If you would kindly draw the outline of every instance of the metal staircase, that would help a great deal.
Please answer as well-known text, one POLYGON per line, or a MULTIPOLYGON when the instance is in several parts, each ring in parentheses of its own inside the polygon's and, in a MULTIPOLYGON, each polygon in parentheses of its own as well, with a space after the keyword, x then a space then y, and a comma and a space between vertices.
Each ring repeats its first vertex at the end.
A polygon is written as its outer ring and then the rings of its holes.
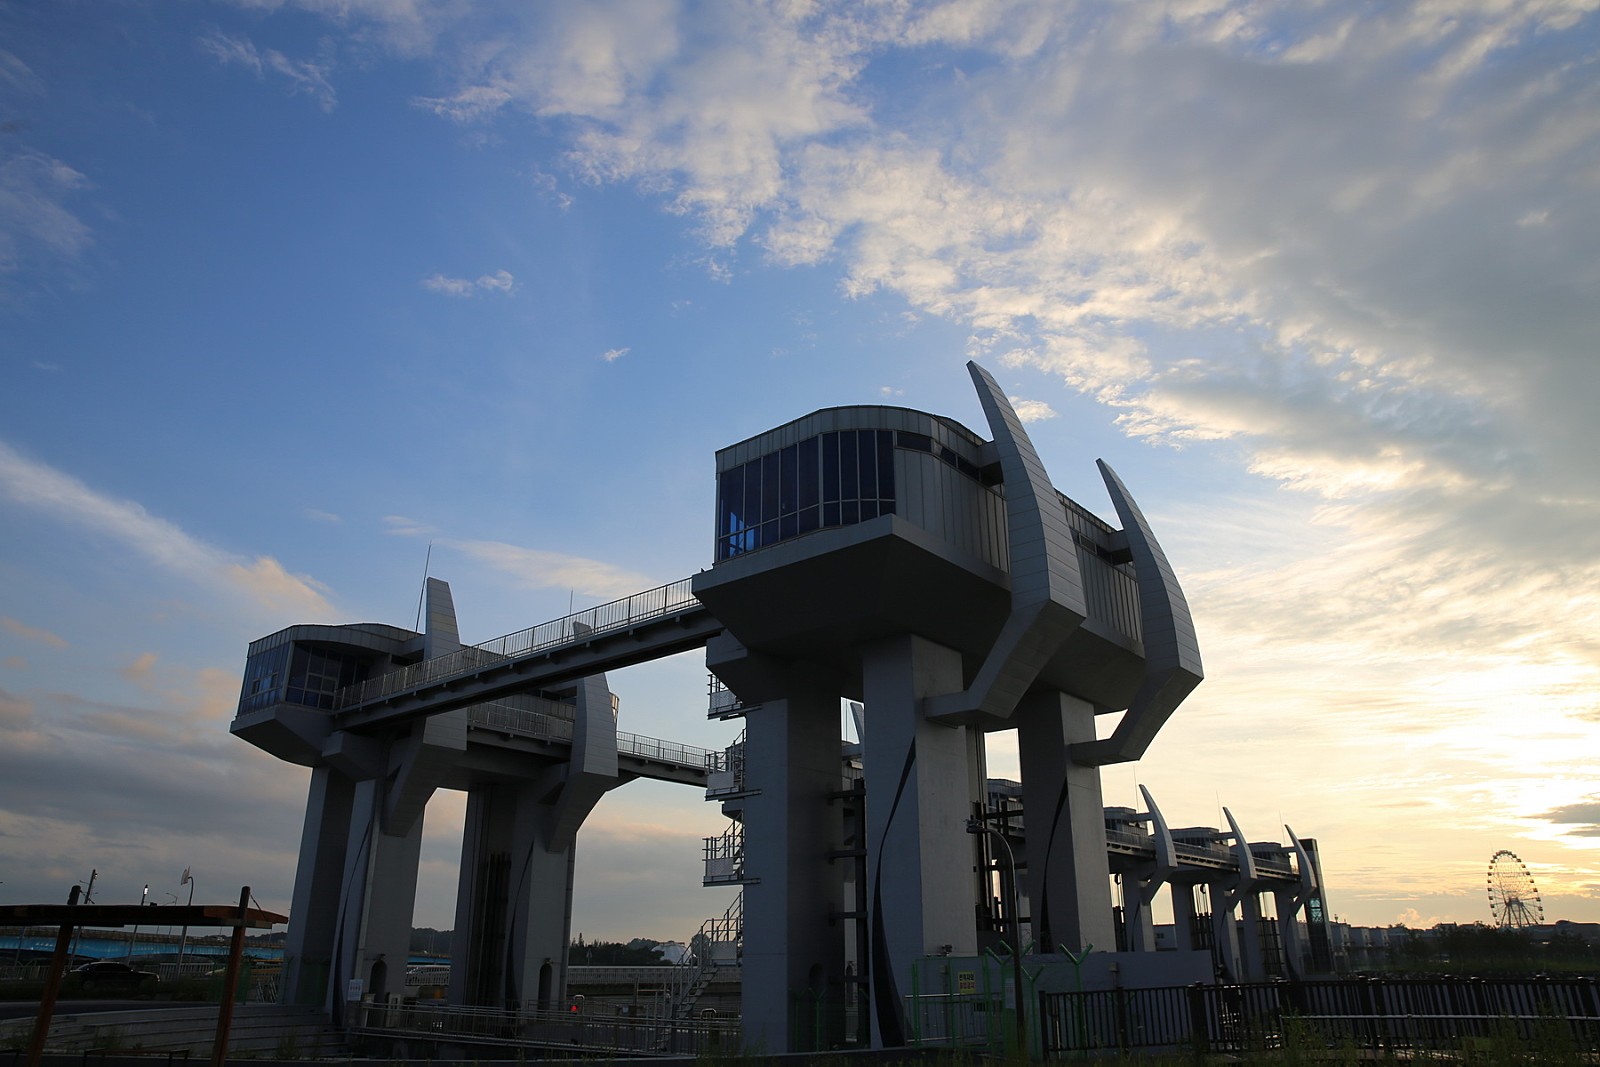
POLYGON ((721 917, 707 919, 689 944, 689 951, 675 969, 671 985, 672 1017, 678 1021, 692 1018, 696 1001, 722 969, 741 966, 742 960, 742 892, 730 905, 721 917))

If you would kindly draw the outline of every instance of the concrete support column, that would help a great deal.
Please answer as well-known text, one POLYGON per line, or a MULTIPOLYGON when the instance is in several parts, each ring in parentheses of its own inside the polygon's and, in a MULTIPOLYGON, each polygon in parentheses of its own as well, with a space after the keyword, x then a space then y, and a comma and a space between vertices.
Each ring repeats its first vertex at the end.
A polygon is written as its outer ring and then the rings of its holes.
POLYGON ((389 994, 402 993, 409 956, 423 824, 420 817, 402 834, 377 833, 374 838, 374 849, 363 914, 363 930, 351 976, 363 979, 365 991, 382 1004, 389 994))
POLYGON ((363 995, 401 991, 408 956, 422 828, 421 818, 402 835, 392 836, 380 832, 384 783, 371 778, 354 784, 338 914, 337 953, 331 976, 334 996, 343 1001, 349 981, 360 979, 363 995))
POLYGON ((1170 888, 1170 894, 1174 919, 1174 934, 1175 948, 1179 951, 1190 951, 1197 947, 1196 931, 1197 923, 1197 910, 1195 904, 1195 887, 1190 883, 1173 883, 1170 888))
POLYGON ((1211 920, 1214 958, 1225 973, 1224 977, 1231 981, 1244 981, 1244 972, 1241 964, 1237 925, 1233 912, 1238 900, 1229 888, 1221 883, 1209 883, 1208 889, 1211 905, 1211 920))
POLYGON ((284 1003, 332 1007, 344 992, 330 988, 339 913, 327 903, 339 900, 349 838, 354 781, 326 766, 312 769, 286 940, 284 980, 281 997, 284 1003))
POLYGON ((1243 959, 1243 976, 1245 981, 1265 981, 1268 977, 1263 936, 1265 925, 1263 921, 1259 894, 1253 887, 1243 892, 1240 907, 1243 927, 1240 946, 1243 959))
POLYGON ((1285 977, 1296 980, 1305 977, 1304 953, 1299 922, 1297 918, 1302 906, 1294 891, 1274 893, 1279 934, 1279 939, 1284 961, 1285 977))
POLYGON ((1076 953, 1091 945, 1099 949, 1112 949, 1116 945, 1099 768, 1072 763, 1066 756, 1071 745, 1095 740, 1093 706, 1061 692, 1032 694, 1019 703, 1016 715, 1025 812, 1027 816, 1029 867, 1027 874, 1035 938, 1042 951, 1057 952, 1062 946, 1076 953))
POLYGON ((463 839, 449 994, 450 1003, 510 1009, 528 1002, 548 1007, 564 994, 575 846, 551 850, 544 831, 549 806, 539 802, 556 784, 549 773, 526 783, 497 782, 470 789, 463 839))
POLYGON ((920 637, 908 635, 887 639, 862 650, 866 728, 863 755, 868 794, 868 892, 871 944, 869 957, 874 1047, 900 1046, 907 1040, 902 998, 910 993, 913 962, 947 947, 957 956, 976 952, 975 893, 975 839, 964 830, 976 798, 968 795, 970 747, 966 728, 933 724, 919 713, 919 700, 931 694, 956 692, 962 689, 961 655, 920 637))
POLYGON ((745 875, 752 880, 744 889, 743 1032, 748 1047, 769 1054, 827 1049, 842 1035, 831 1033, 834 1016, 841 1020, 844 991, 844 925, 829 916, 843 901, 844 862, 830 862, 829 853, 842 848, 842 808, 829 797, 842 789, 838 692, 821 687, 802 691, 791 688, 788 698, 767 701, 747 716, 744 754, 746 782, 757 791, 743 800, 745 875))
POLYGON ((1123 878, 1125 939, 1127 950, 1133 952, 1152 952, 1156 949, 1153 917, 1152 913, 1154 900, 1164 883, 1153 875, 1148 878, 1125 874, 1123 878))

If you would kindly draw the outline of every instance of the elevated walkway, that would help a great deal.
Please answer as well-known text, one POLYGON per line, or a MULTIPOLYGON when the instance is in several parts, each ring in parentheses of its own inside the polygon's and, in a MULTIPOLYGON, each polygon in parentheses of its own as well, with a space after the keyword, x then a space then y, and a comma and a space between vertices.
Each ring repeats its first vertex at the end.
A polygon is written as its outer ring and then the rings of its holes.
POLYGON ((693 594, 691 577, 430 659, 336 691, 333 701, 333 718, 339 729, 365 730, 498 699, 513 693, 552 686, 701 647, 724 628, 693 594))
MULTIPOLYGON (((672 741, 621 731, 616 734, 619 771, 630 776, 704 787, 715 755, 710 751, 672 741)), ((472 707, 468 714, 469 731, 500 735, 505 739, 519 739, 554 749, 571 749, 573 727, 569 706, 541 701, 548 711, 501 702, 472 707), (565 716, 558 711, 566 708, 565 716)))

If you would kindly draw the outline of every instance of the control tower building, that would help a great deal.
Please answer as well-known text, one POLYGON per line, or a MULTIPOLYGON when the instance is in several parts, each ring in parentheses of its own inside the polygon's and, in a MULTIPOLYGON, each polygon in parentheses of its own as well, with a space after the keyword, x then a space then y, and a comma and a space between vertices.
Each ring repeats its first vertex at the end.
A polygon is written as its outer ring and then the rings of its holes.
POLYGON ((984 734, 1016 730, 1029 828, 1027 883, 1034 937, 1044 952, 1115 944, 1099 767, 1139 758, 1173 710, 1203 678, 1198 645, 1184 596, 1148 523, 1114 471, 1098 465, 1122 529, 1107 524, 1055 489, 1014 410, 988 371, 968 364, 993 438, 986 440, 948 418, 898 407, 826 408, 718 452, 715 563, 695 577, 692 591, 724 627, 707 645, 708 666, 746 708, 744 826, 744 1014, 746 1039, 783 1048, 797 991, 820 997, 851 985, 869 989, 874 1045, 901 1045, 913 961, 936 954, 976 955, 979 915, 989 899, 981 841, 967 826, 985 810, 984 734), (841 697, 863 703, 864 819, 856 836, 838 816, 841 697), (868 942, 848 973, 840 919, 860 920, 868 942), (840 860, 862 856, 866 884, 849 907, 840 860))

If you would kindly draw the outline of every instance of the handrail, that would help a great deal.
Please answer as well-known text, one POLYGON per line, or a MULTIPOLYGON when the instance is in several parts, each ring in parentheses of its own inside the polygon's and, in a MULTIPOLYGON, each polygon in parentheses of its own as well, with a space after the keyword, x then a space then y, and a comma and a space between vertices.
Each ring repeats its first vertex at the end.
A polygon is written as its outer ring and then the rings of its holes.
POLYGON ((720 917, 707 919, 689 943, 689 951, 674 969, 671 1000, 673 1018, 685 1019, 692 1009, 694 999, 719 966, 713 947, 719 944, 733 944, 734 957, 730 966, 740 966, 742 962, 742 890, 720 917))
MULTIPOLYGON (((571 716, 554 709, 571 710, 571 706, 532 698, 539 704, 553 710, 546 711, 514 706, 501 702, 472 706, 468 721, 474 725, 537 739, 570 743, 573 739, 574 725, 571 716)), ((705 771, 713 762, 715 754, 707 750, 677 742, 627 732, 617 731, 617 753, 673 766, 705 771)))
POLYGON ((334 694, 333 707, 337 712, 402 692, 466 674, 559 646, 581 642, 597 635, 628 628, 699 606, 692 590, 692 578, 688 578, 616 600, 428 660, 340 689, 334 694))

